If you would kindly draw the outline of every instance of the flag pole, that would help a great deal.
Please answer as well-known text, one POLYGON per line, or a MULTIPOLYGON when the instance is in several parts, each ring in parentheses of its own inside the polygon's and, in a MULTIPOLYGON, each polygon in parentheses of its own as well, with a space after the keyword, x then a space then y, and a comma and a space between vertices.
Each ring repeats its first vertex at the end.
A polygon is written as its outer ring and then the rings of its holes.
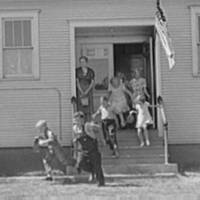
POLYGON ((157 8, 160 13, 161 17, 161 19, 165 22, 166 22, 166 18, 162 9, 160 6, 160 0, 157 0, 157 8))

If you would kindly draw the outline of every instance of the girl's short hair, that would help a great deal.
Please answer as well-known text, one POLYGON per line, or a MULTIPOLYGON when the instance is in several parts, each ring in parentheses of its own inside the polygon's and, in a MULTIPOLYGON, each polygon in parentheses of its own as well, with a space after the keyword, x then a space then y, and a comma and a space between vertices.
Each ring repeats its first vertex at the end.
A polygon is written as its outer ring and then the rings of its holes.
POLYGON ((79 63, 83 58, 87 63, 88 61, 88 57, 84 56, 80 56, 79 59, 79 63))

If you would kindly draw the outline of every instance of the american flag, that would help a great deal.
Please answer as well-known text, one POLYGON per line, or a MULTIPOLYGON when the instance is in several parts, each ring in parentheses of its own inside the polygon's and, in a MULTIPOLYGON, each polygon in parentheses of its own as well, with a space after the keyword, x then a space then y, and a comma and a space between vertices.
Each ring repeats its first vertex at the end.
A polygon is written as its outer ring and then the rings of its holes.
POLYGON ((167 56, 169 65, 169 69, 172 69, 175 65, 175 53, 172 45, 172 41, 168 31, 167 28, 167 21, 163 11, 160 6, 160 2, 161 1, 157 0, 157 10, 155 16, 155 25, 157 33, 160 39, 162 45, 164 49, 167 56))

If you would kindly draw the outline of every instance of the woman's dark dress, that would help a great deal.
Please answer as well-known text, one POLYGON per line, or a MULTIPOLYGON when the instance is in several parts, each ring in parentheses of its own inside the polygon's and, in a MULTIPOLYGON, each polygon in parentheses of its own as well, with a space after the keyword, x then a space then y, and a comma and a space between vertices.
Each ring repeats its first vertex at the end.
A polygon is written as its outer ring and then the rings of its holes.
MULTIPOLYGON (((81 94, 77 87, 77 98, 78 100, 77 105, 77 109, 78 111, 82 111, 86 116, 86 120, 90 120, 90 117, 93 112, 94 112, 93 107, 93 89, 91 89, 89 93, 88 93, 86 97, 88 98, 88 105, 83 105, 82 101, 81 100, 81 94)), ((94 72, 91 68, 87 67, 87 72, 88 73, 84 74, 82 68, 80 67, 76 69, 76 79, 78 79, 80 84, 81 89, 84 91, 86 91, 90 85, 92 81, 93 79, 94 81, 95 76, 94 72)))

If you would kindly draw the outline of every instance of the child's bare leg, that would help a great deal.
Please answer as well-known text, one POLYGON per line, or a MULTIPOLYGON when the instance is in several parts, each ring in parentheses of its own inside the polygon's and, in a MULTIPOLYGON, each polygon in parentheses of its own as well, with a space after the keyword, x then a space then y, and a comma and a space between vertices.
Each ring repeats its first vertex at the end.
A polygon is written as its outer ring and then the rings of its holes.
POLYGON ((41 160, 43 161, 43 165, 46 173, 46 180, 53 180, 52 177, 52 167, 51 166, 46 159, 41 160))
POLYGON ((124 127, 126 125, 125 122, 124 118, 123 113, 119 113, 120 123, 121 121, 121 126, 124 127))
POLYGON ((144 145, 144 143, 142 133, 142 128, 138 128, 137 131, 138 137, 140 141, 140 146, 143 147, 144 145))
POLYGON ((146 125, 144 128, 144 135, 147 147, 148 146, 150 146, 150 144, 148 132, 146 125))

